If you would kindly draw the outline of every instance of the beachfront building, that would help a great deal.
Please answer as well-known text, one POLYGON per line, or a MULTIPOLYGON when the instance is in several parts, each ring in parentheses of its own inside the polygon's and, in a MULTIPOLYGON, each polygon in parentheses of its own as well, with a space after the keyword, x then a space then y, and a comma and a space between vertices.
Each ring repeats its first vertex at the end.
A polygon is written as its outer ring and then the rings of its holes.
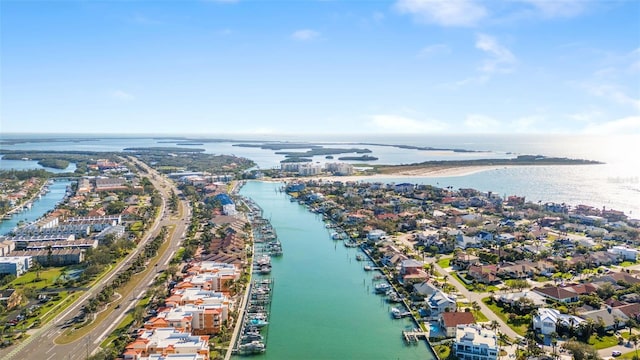
POLYGON ((352 175, 354 170, 353 165, 346 163, 341 162, 337 162, 335 163, 327 163, 326 166, 326 170, 334 175, 343 176, 352 175))
POLYGON ((471 325, 459 325, 456 329, 456 336, 453 348, 457 357, 462 360, 496 360, 498 355, 498 344, 496 334, 492 331, 484 329, 478 325, 473 324, 471 325))
POLYGON ((127 345, 122 357, 126 360, 138 360, 151 355, 161 355, 165 356, 173 354, 194 354, 201 355, 204 360, 209 360, 209 336, 197 336, 186 333, 173 328, 159 328, 150 330, 144 329, 140 329, 136 340, 127 345))

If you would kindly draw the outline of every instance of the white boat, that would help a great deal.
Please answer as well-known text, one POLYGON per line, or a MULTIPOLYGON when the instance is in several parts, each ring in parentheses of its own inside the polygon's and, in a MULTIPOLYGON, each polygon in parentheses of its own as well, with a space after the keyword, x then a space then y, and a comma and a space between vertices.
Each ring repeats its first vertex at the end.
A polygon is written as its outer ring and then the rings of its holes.
POLYGON ((240 345, 239 347, 240 351, 248 353, 260 353, 265 351, 265 344, 260 341, 255 340, 245 344, 240 345))
POLYGON ((386 283, 382 283, 375 285, 375 292, 383 294, 392 289, 392 287, 390 284, 386 283))

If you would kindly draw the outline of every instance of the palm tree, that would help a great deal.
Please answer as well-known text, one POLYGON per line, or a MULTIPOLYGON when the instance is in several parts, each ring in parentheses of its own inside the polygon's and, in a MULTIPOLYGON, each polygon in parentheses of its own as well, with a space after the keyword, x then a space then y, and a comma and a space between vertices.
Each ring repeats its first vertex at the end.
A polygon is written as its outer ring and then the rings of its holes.
POLYGON ((635 357, 637 360, 638 356, 638 351, 637 347, 639 342, 640 342, 640 337, 637 335, 631 335, 628 340, 634 344, 635 352, 635 357))
POLYGON ((481 308, 477 301, 473 301, 472 304, 472 308, 475 314, 476 313, 481 309, 481 308))
POLYGON ((556 357, 557 357, 556 351, 557 341, 558 334, 556 332, 552 332, 550 335, 551 339, 551 342, 553 350, 553 356, 556 357))

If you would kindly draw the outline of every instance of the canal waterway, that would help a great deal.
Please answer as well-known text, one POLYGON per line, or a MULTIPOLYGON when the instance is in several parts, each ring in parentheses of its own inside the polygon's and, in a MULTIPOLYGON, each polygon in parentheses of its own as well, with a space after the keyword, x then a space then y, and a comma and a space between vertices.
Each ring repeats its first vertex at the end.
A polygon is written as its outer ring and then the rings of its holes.
POLYGON ((37 220, 49 211, 54 210, 59 202, 64 198, 67 186, 72 183, 69 181, 56 181, 49 185, 49 192, 44 195, 39 199, 34 200, 31 208, 14 214, 10 219, 4 220, 0 220, 0 235, 5 235, 15 228, 20 221, 27 222, 31 222, 37 220))
POLYGON ((278 191, 284 184, 272 182, 248 182, 239 193, 254 200, 263 210, 263 216, 271 222, 283 246, 284 256, 273 258, 271 276, 274 280, 273 295, 269 320, 266 352, 258 357, 270 359, 436 359, 424 340, 417 345, 405 345, 401 332, 416 327, 409 319, 393 319, 390 314, 391 307, 382 296, 374 294, 374 276, 377 272, 363 270, 365 263, 355 260, 358 249, 344 247, 343 243, 332 239, 320 216, 311 212, 304 206, 291 202, 286 194, 278 191))

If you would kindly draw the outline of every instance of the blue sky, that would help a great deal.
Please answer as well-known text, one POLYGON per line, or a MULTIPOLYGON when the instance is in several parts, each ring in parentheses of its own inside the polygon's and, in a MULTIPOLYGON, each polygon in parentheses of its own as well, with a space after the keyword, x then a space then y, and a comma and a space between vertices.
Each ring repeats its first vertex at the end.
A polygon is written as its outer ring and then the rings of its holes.
POLYGON ((1 132, 224 134, 229 133, 409 133, 413 134, 478 133, 640 133, 640 1, 537 0, 487 1, 455 0, 447 2, 411 0, 381 1, 224 1, 79 1, 0 1, 1 96, 0 100, 1 132))

